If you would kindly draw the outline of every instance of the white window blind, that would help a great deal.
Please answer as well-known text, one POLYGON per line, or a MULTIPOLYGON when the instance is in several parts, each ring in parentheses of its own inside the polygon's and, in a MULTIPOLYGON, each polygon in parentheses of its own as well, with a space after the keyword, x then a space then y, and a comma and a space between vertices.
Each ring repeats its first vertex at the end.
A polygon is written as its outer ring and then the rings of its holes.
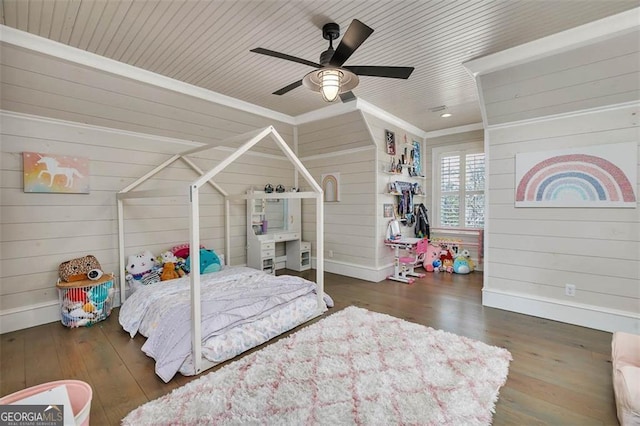
POLYGON ((485 154, 480 152, 467 152, 462 150, 453 152, 440 153, 439 168, 438 172, 439 176, 438 212, 439 226, 446 227, 463 227, 480 228, 484 227, 484 215, 485 165, 485 154))
POLYGON ((441 157, 440 165, 441 175, 441 185, 440 189, 441 193, 440 204, 440 220, 441 226, 450 226, 454 227, 459 226, 460 208, 459 192, 460 188, 460 155, 448 155, 441 157))

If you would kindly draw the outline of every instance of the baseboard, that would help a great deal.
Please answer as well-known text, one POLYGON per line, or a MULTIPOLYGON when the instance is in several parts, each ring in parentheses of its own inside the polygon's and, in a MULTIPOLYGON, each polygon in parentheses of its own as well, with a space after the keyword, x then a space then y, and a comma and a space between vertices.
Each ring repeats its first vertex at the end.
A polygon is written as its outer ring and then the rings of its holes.
POLYGON ((630 312, 607 309, 586 304, 572 303, 528 295, 483 289, 482 296, 483 306, 491 307, 571 324, 609 332, 622 331, 635 334, 640 334, 640 315, 630 312))
POLYGON ((53 301, 0 312, 0 334, 28 328, 52 322, 61 321, 60 306, 58 301, 53 301))
MULTIPOLYGON (((384 280, 393 273, 393 264, 381 268, 375 269, 368 267, 327 259, 325 257, 324 264, 324 268, 325 272, 328 272, 372 282, 379 282, 384 280)), ((312 257, 312 268, 316 269, 316 259, 312 257)))
MULTIPOLYGON (((60 304, 57 300, 34 305, 26 306, 0 312, 0 334, 11 332, 49 323, 61 321, 61 315, 60 304)), ((118 287, 114 296, 114 308, 120 306, 120 292, 118 287)))

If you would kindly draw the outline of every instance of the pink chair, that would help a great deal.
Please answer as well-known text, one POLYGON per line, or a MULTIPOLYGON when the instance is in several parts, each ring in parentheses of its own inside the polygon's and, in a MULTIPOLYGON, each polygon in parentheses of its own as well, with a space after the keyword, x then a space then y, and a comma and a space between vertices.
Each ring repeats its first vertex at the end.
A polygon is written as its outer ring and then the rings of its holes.
POLYGON ((421 266, 428 248, 428 239, 422 239, 417 242, 415 247, 407 251, 407 255, 412 252, 413 256, 403 256, 398 259, 400 264, 400 270, 399 275, 410 283, 414 281, 413 277, 417 277, 422 278, 427 274, 415 272, 415 266, 421 266))

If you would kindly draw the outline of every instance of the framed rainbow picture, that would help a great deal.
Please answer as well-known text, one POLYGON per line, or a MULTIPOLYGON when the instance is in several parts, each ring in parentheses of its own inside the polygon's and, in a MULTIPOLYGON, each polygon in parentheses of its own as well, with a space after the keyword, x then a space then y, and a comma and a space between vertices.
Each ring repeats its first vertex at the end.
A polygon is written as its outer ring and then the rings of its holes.
POLYGON ((516 154, 515 163, 516 174, 515 178, 516 184, 515 207, 586 207, 609 208, 635 208, 637 204, 636 184, 637 180, 637 142, 631 142, 584 147, 575 149, 516 154))
POLYGON ((80 193, 87 194, 90 192, 89 177, 89 159, 84 157, 56 155, 50 154, 31 152, 23 152, 23 180, 25 193, 80 193))

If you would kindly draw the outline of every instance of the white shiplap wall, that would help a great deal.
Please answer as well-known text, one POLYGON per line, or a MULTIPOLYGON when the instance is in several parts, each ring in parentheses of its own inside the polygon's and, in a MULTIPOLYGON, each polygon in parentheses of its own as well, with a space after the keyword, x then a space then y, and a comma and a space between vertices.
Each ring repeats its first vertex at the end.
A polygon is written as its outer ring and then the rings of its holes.
POLYGON ((638 76, 640 69, 640 61, 638 55, 640 48, 640 29, 594 43, 590 43, 562 53, 514 66, 482 76, 482 91, 488 125, 492 125, 612 105, 636 100, 640 98, 640 80, 638 76))
MULTIPOLYGON (((372 264, 375 257, 375 234, 376 216, 373 207, 375 200, 375 147, 372 142, 361 113, 355 111, 343 115, 299 126, 298 139, 298 155, 315 179, 320 182, 323 174, 332 173, 340 173, 340 202, 324 203, 324 225, 325 270, 372 280, 371 270, 375 269, 372 264)), ((303 239, 315 242, 315 207, 312 201, 303 200, 303 239)))
MULTIPOLYGON (((489 129, 489 194, 488 219, 490 223, 486 259, 488 263, 484 289, 484 304, 610 331, 625 329, 637 333, 640 316, 640 210, 625 208, 515 208, 515 153, 583 147, 632 141, 639 144, 638 105, 498 128, 489 129), (574 284, 577 288, 575 297, 565 296, 565 284, 574 284)), ((637 194, 638 182, 634 182, 637 194)))
MULTIPOLYGON (((640 333, 640 210, 636 208, 514 208, 515 154, 520 153, 568 149, 625 142, 640 144, 640 129, 638 119, 640 112, 640 33, 636 30, 592 42, 585 42, 559 53, 517 64, 478 77, 487 115, 488 171, 487 250, 483 304, 609 331, 625 330, 640 333), (572 297, 565 294, 566 283, 576 285, 576 295, 572 297)), ((638 182, 633 182, 638 196, 638 182)), ((638 151, 634 150, 637 162, 638 151)))

